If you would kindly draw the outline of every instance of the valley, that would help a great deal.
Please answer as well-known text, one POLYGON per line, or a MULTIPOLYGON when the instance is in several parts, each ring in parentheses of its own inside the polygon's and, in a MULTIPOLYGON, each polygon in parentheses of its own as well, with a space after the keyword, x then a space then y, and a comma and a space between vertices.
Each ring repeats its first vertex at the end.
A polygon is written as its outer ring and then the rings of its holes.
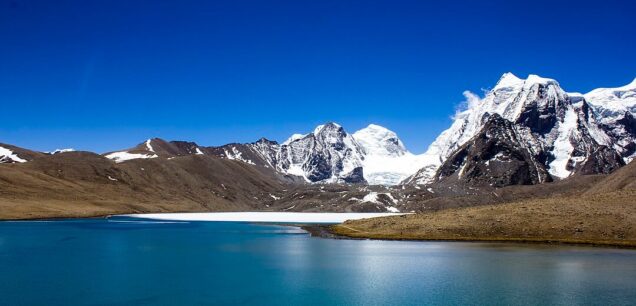
POLYGON ((409 216, 352 221, 333 228, 337 233, 353 237, 402 239, 572 241, 632 245, 634 238, 634 164, 636 132, 636 81, 623 87, 598 89, 586 94, 568 93, 554 80, 531 75, 522 80, 507 72, 482 99, 466 92, 469 104, 456 114, 450 128, 439 135, 426 152, 418 155, 408 151, 396 133, 374 124, 350 134, 337 123, 326 123, 305 134, 295 134, 282 143, 263 138, 252 143, 233 143, 221 146, 203 146, 189 141, 168 141, 158 138, 149 139, 131 148, 102 154, 69 150, 40 152, 0 143, 0 219, 74 218, 136 213, 261 211, 284 212, 387 212, 417 213, 409 216), (578 224, 590 226, 580 232, 578 224))

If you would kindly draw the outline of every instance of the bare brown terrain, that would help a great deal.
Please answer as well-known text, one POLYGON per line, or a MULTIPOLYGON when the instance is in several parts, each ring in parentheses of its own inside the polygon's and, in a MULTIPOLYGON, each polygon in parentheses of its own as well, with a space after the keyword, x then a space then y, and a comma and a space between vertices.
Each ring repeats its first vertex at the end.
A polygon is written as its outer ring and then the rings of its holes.
POLYGON ((241 162, 203 156, 188 156, 171 159, 140 159, 118 164, 96 154, 85 152, 69 152, 36 159, 25 164, 0 164, 0 219, 21 219, 100 216, 120 213, 221 211, 259 209, 263 202, 259 200, 283 190, 281 182, 256 168, 241 162))
POLYGON ((636 164, 631 163, 598 182, 587 191, 577 195, 557 196, 547 198, 513 201, 503 204, 449 209, 418 214, 350 221, 331 227, 332 231, 339 235, 356 238, 430 240, 463 240, 574 243, 636 247, 636 191, 634 180, 636 164))
POLYGON ((574 180, 568 180, 537 186, 509 186, 501 188, 484 187, 478 190, 453 186, 432 186, 432 188, 367 186, 363 185, 338 185, 306 184, 291 182, 266 168, 212 156, 194 155, 165 158, 139 159, 116 163, 99 155, 86 152, 68 152, 43 156, 24 164, 0 164, 0 219, 18 219, 88 217, 130 213, 237 211, 384 212, 388 206, 395 206, 401 211, 412 212, 433 211, 452 208, 504 203, 514 199, 537 198, 577 194, 584 192, 603 178, 603 176, 582 176, 574 180), (378 203, 361 201, 370 192, 378 192, 378 203))

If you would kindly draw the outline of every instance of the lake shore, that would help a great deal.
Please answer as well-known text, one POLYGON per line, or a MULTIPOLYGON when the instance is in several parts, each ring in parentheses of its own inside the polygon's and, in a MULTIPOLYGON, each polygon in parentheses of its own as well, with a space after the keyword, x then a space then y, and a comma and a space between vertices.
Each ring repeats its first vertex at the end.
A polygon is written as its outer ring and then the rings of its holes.
POLYGON ((473 241, 574 244, 604 246, 636 248, 636 192, 631 190, 608 194, 590 195, 583 197, 566 197, 547 199, 522 201, 508 204, 451 209, 412 215, 349 221, 328 228, 332 235, 364 239, 402 240, 449 241, 473 241))
MULTIPOLYGON (((292 224, 303 228, 314 236, 329 238, 434 241, 467 241, 564 244, 636 248, 636 190, 623 190, 616 192, 589 195, 527 200, 505 204, 449 209, 408 215, 386 214, 267 212, 219 212, 140 214, 128 215, 137 218, 148 218, 162 220, 258 222, 292 224)), ((90 210, 59 214, 31 214, 9 219, 29 220, 38 219, 100 218, 129 213, 125 208, 120 211, 100 211, 90 210)))
POLYGON ((408 236, 404 235, 390 236, 377 235, 366 233, 353 233, 349 230, 342 231, 343 226, 341 224, 335 225, 305 225, 299 224, 292 226, 297 226, 309 233, 313 237, 329 239, 373 240, 398 241, 435 242, 464 242, 485 243, 489 242, 507 244, 525 244, 548 245, 563 245, 626 249, 636 249, 636 244, 630 242, 624 243, 613 241, 597 241, 567 240, 554 240, 538 238, 536 239, 526 239, 486 237, 473 237, 469 238, 457 237, 442 238, 421 236, 408 236))

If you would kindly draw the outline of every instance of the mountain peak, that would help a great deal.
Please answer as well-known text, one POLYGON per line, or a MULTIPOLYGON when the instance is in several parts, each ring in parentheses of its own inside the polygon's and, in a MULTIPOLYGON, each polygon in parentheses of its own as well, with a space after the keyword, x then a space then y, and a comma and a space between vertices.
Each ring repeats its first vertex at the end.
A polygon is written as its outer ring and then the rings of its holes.
POLYGON ((324 131, 333 131, 337 130, 342 129, 342 126, 334 122, 329 122, 318 126, 315 128, 313 133, 316 135, 324 131))
POLYGON ((557 81, 553 79, 547 78, 542 77, 534 74, 530 74, 525 81, 525 86, 529 87, 535 84, 552 85, 559 85, 557 81))
POLYGON ((278 143, 278 142, 271 140, 268 139, 264 137, 261 137, 260 139, 253 143, 254 144, 264 143, 265 144, 277 145, 278 143))
POLYGON ((512 73, 510 72, 505 72, 501 77, 497 83, 494 89, 513 87, 515 87, 523 85, 524 81, 524 80, 519 78, 512 73))
POLYGON ((395 133, 390 130, 382 126, 375 124, 371 123, 373 124, 369 124, 366 128, 360 130, 360 131, 365 130, 373 130, 377 131, 395 133))
POLYGON ((308 134, 304 134, 296 133, 292 135, 286 140, 281 144, 285 145, 289 145, 292 142, 296 140, 304 138, 308 134))
POLYGON ((399 156, 404 154, 407 152, 402 142, 399 138, 396 133, 384 127, 374 124, 367 125, 367 127, 357 131, 352 135, 357 142, 363 147, 367 154, 373 155, 392 156, 399 156))
POLYGON ((530 87, 536 84, 549 85, 559 85, 557 81, 549 78, 545 78, 535 74, 530 74, 526 79, 522 79, 509 72, 503 74, 493 89, 493 90, 497 90, 507 88, 525 88, 530 87))

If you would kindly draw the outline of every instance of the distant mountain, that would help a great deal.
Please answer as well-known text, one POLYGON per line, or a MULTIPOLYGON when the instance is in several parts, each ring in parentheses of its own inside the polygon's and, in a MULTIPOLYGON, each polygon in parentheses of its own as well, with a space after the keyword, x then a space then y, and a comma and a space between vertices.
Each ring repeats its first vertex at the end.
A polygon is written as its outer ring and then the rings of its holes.
POLYGON ((533 184, 562 179, 577 174, 609 173, 633 159, 634 130, 633 111, 634 83, 618 89, 606 89, 594 91, 586 95, 565 92, 555 80, 532 75, 525 79, 518 78, 510 73, 505 73, 497 84, 482 100, 468 93, 469 104, 466 110, 456 114, 454 123, 434 141, 425 154, 433 157, 428 159, 429 163, 404 182, 414 184, 429 184, 446 180, 482 185, 503 186, 513 184, 533 184))
MULTIPOLYGON (((185 156, 202 155, 238 161, 255 167, 260 173, 290 182, 333 184, 395 185, 399 184, 422 185, 440 184, 451 187, 489 186, 496 187, 511 185, 538 184, 567 178, 575 175, 608 173, 632 161, 636 154, 636 80, 625 86, 614 88, 600 88, 585 94, 565 92, 556 80, 532 75, 523 80, 507 72, 483 98, 466 92, 467 104, 465 110, 457 113, 451 126, 439 135, 424 154, 414 154, 408 151, 396 133, 378 125, 372 124, 351 134, 334 122, 318 126, 310 133, 294 134, 281 143, 263 138, 253 143, 232 143, 220 146, 201 146, 193 142, 181 141, 167 141, 157 138, 149 139, 132 148, 102 154, 117 164, 140 159, 171 159, 185 156)), ((0 163, 23 163, 51 154, 69 154, 68 150, 58 150, 48 153, 36 152, 9 145, 0 144, 0 163)))
POLYGON ((408 151, 396 133, 378 125, 370 124, 369 126, 353 133, 353 137, 363 149, 364 153, 363 167, 364 171, 364 175, 369 184, 386 185, 395 185, 399 183, 410 175, 414 174, 416 170, 425 165, 429 156, 425 155, 416 155, 408 151))
POLYGON ((120 151, 107 153, 103 155, 117 162, 122 162, 133 159, 141 159, 162 157, 167 158, 197 154, 215 156, 228 159, 241 161, 248 164, 264 167, 289 178, 307 182, 332 183, 366 183, 374 185, 395 185, 425 165, 425 155, 415 155, 408 151, 395 133, 381 126, 372 124, 352 134, 347 133, 342 126, 335 123, 327 123, 318 126, 310 133, 293 135, 281 144, 264 138, 252 143, 233 143, 216 147, 204 147, 191 142, 172 141, 168 142, 157 138, 150 139, 132 148, 120 151))
POLYGON ((311 182, 346 183, 366 183, 363 174, 362 162, 364 158, 364 151, 351 135, 346 132, 340 125, 332 123, 317 126, 312 133, 289 140, 278 149, 278 169, 288 174, 300 176, 311 182))
MULTIPOLYGON (((335 123, 328 123, 316 127, 313 132, 305 134, 295 134, 281 144, 262 140, 248 145, 230 145, 232 149, 247 156, 249 151, 256 151, 260 157, 252 160, 261 160, 283 174, 300 177, 307 182, 334 183, 367 183, 373 185, 394 185, 415 172, 421 166, 425 164, 423 158, 407 151, 399 137, 393 132, 381 126, 372 124, 352 134, 347 133, 344 128, 335 123)), ((225 156, 230 157, 234 154, 227 152, 225 156)))

